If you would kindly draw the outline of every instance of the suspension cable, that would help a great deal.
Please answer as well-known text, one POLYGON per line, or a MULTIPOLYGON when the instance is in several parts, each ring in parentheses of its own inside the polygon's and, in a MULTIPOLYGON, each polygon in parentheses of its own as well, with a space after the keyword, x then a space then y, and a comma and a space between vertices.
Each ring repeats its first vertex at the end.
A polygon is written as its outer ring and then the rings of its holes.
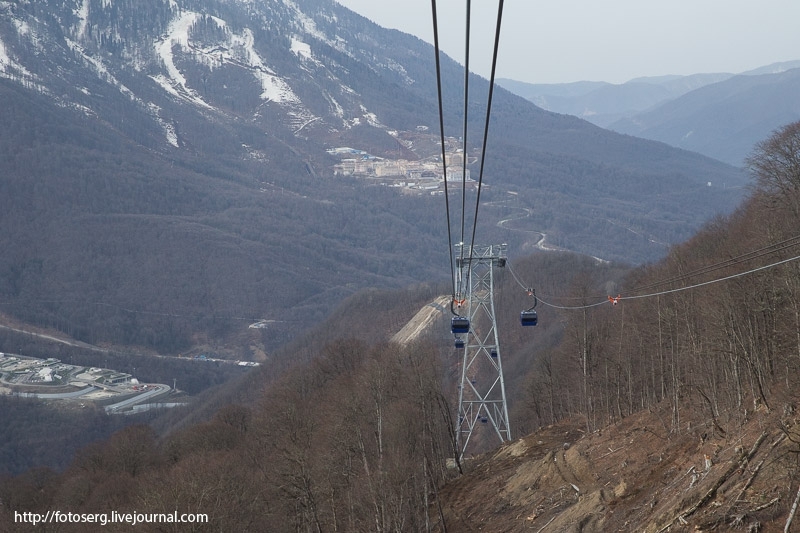
POLYGON ((712 272, 742 262, 748 261, 790 248, 800 244, 800 235, 798 235, 770 245, 730 258, 726 260, 702 267, 696 269, 667 279, 635 287, 630 291, 637 291, 651 289, 663 285, 683 280, 693 276, 712 272))
POLYGON ((504 0, 499 0, 497 18, 490 79, 483 139, 481 153, 481 159, 477 195, 471 241, 471 250, 474 245, 477 226, 478 213, 480 201, 485 162, 486 150, 488 138, 490 120, 494 87, 495 83, 496 69, 502 18, 504 0))
POLYGON ((444 182, 444 192, 446 207, 447 230, 448 240, 448 254, 450 262, 450 266, 452 290, 451 309, 452 312, 452 300, 456 300, 456 283, 453 256, 453 247, 451 227, 449 199, 447 180, 446 150, 443 109, 442 83, 438 29, 438 24, 436 0, 431 0, 434 44, 435 52, 435 62, 437 85, 439 122, 440 132, 440 141, 442 153, 442 163, 444 182))
POLYGON ((740 277, 778 266, 787 263, 800 259, 800 255, 783 260, 743 272, 704 282, 689 286, 676 288, 655 293, 622 297, 618 298, 621 300, 647 298, 683 291, 700 287, 740 277))
MULTIPOLYGON (((800 245, 800 234, 783 240, 733 257, 713 264, 698 268, 680 275, 634 287, 628 290, 629 293, 651 289, 668 284, 681 282, 702 274, 707 274, 721 269, 757 259, 766 256, 800 245)), ((513 269, 512 264, 508 260, 507 267, 517 284, 526 291, 530 291, 530 288, 513 269)), ((564 300, 584 300, 586 296, 565 296, 551 295, 544 298, 564 300)), ((583 306, 572 307, 568 306, 559 306, 542 302, 552 307, 564 309, 583 309, 583 306)), ((650 295, 623 297, 619 299, 630 299, 650 295)), ((601 295, 597 295, 592 298, 605 298, 601 295)), ((656 293, 664 294, 670 291, 656 293)), ((606 302, 602 301, 598 305, 606 302)), ((682 288, 678 290, 686 290, 682 288)))
MULTIPOLYGON (((440 134, 440 145, 441 143, 446 212, 453 301, 460 297, 461 287, 461 276, 456 277, 456 272, 454 267, 449 195, 447 180, 446 153, 446 145, 444 129, 443 102, 437 8, 435 0, 431 0, 436 69, 440 134)), ((464 257, 466 220, 466 173, 468 161, 468 153, 467 140, 469 112, 469 64, 471 21, 471 0, 467 0, 465 51, 463 146, 462 181, 461 238, 460 262, 456 265, 460 272, 464 267, 464 257)), ((467 266, 471 264, 472 250, 474 246, 482 186, 489 127, 496 71, 503 6, 503 0, 499 0, 498 10, 485 124, 482 144, 477 196, 471 235, 470 250, 467 266)), ((451 311, 456 314, 451 301, 451 311)))
MULTIPOLYGON (((463 119, 462 142, 462 153, 463 159, 462 166, 461 211, 461 236, 460 263, 462 269, 464 265, 464 254, 466 211, 466 181, 467 153, 469 106, 469 76, 470 54, 471 16, 471 0, 467 0, 466 5, 465 32, 465 56, 464 79, 464 96, 463 119)), ((472 248, 470 248, 470 259, 472 254, 472 248)), ((459 289, 459 299, 461 296, 459 289)), ((447 177, 445 174, 445 182, 447 177)))
POLYGON ((527 291, 530 290, 530 286, 525 284, 524 283, 512 268, 511 263, 507 258, 506 262, 506 266, 511 273, 514 279, 521 288, 527 291))
MULTIPOLYGON (((655 297, 694 289, 705 286, 737 278, 782 265, 800 259, 800 255, 786 259, 766 265, 735 274, 691 285, 647 294, 630 296, 619 296, 613 299, 614 301, 639 299, 655 297)), ((590 304, 578 306, 560 306, 552 304, 539 298, 542 304, 558 309, 567 310, 576 310, 585 309, 598 306, 607 303, 608 299, 598 302, 590 304)))

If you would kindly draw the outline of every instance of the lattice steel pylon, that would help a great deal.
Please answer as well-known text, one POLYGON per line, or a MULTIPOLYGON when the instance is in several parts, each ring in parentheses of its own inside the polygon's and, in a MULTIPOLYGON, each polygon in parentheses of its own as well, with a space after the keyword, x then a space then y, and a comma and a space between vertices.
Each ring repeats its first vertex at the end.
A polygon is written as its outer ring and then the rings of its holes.
POLYGON ((494 280, 494 267, 504 267, 506 262, 506 245, 472 246, 456 244, 456 266, 460 279, 466 288, 466 301, 470 326, 464 344, 459 393, 459 410, 456 437, 461 459, 463 459, 474 433, 478 427, 492 427, 502 443, 511 439, 500 350, 493 298, 494 280))

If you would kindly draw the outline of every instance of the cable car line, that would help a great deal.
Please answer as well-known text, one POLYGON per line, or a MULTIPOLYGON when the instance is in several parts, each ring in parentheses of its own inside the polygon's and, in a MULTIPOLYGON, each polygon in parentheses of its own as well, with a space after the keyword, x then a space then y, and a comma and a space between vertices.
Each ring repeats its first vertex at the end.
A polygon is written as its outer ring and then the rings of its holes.
MULTIPOLYGON (((464 252, 466 213, 466 175, 468 144, 469 90, 469 72, 471 22, 471 0, 467 0, 466 7, 465 32, 465 55, 464 78, 464 99, 463 116, 462 139, 462 161, 461 216, 461 237, 459 242, 462 243, 460 251, 460 259, 459 264, 463 269, 464 261, 464 252)), ((446 173, 443 180, 447 181, 446 173)), ((459 298, 461 297, 461 293, 459 289, 459 298)))
POLYGON ((444 180, 444 194, 445 198, 448 242, 448 255, 450 259, 450 267, 452 287, 451 312, 455 315, 453 304, 456 299, 456 282, 454 264, 452 251, 453 247, 451 227, 449 199, 447 179, 445 132, 444 127, 443 104, 441 72, 440 54, 436 0, 431 0, 435 57, 436 78, 437 84, 440 137, 440 141, 442 153, 442 164, 444 180))
MULTIPOLYGON (((619 296, 610 299, 615 301, 649 298, 690 290, 709 285, 741 277, 778 266, 794 261, 800 260, 800 255, 742 272, 691 285, 642 295, 624 296, 619 296)), ((553 304, 538 298, 543 304, 553 308, 565 310, 579 310, 599 306, 608 303, 609 297, 603 300, 592 304, 577 306, 561 306, 553 304)))
POLYGON ((619 297, 620 300, 637 299, 653 297, 668 294, 679 292, 721 282, 740 277, 778 266, 800 259, 800 255, 783 260, 756 268, 747 271, 700 283, 689 286, 676 288, 655 293, 623 297, 619 297))
POLYGON ((475 238, 482 186, 489 129, 492 104, 495 81, 497 60, 498 55, 504 0, 499 0, 492 60, 489 88, 482 146, 477 195, 471 241, 471 250, 474 246, 475 238))
POLYGON ((455 265, 452 252, 453 246, 446 160, 446 144, 444 127, 442 77, 438 28, 438 13, 435 0, 431 0, 436 68, 440 134, 440 142, 441 146, 448 236, 448 247, 450 259, 452 289, 451 312, 454 316, 450 322, 454 335, 465 327, 461 322, 466 321, 466 328, 469 329, 469 321, 458 313, 454 307, 463 301, 462 292, 463 273, 466 265, 468 272, 471 261, 471 251, 474 247, 483 178, 484 165, 491 111, 503 8, 503 0, 499 1, 492 65, 482 149, 480 170, 476 203, 472 228, 469 253, 465 263, 466 207, 466 173, 468 160, 469 88, 469 66, 471 19, 471 0, 467 0, 465 39, 464 99, 462 173, 461 244, 460 256, 455 265))
MULTIPOLYGON (((469 320, 456 312, 454 305, 461 300, 461 272, 463 261, 458 263, 459 275, 457 280, 452 251, 453 247, 447 174, 446 142, 445 138, 443 104, 442 78, 441 71, 440 50, 438 32, 438 21, 436 1, 431 0, 436 70, 440 135, 440 142, 442 153, 442 161, 448 242, 448 255, 450 259, 450 264, 452 291, 450 309, 453 316, 451 320, 451 329, 454 334, 465 333, 469 331, 469 320)), ((463 242, 464 212, 464 196, 466 187, 462 187, 462 244, 463 242)))
POLYGON ((524 310, 520 313, 520 321, 522 326, 536 326, 538 323, 538 317, 535 308, 540 300, 537 296, 534 288, 524 283, 513 269, 509 260, 506 261, 506 266, 511 273, 514 279, 528 294, 534 298, 534 303, 531 308, 524 310))
POLYGON ((512 276, 522 289, 527 291, 531 291, 533 290, 530 286, 525 284, 516 273, 513 269, 511 265, 510 260, 507 260, 506 265, 509 271, 511 272, 512 276))
MULTIPOLYGON (((632 288, 627 292, 636 292, 686 280, 694 276, 711 273, 715 271, 776 253, 800 245, 800 234, 758 249, 750 251, 728 259, 690 271, 680 275, 632 288)), ((641 295, 633 295, 619 298, 619 300, 649 297, 676 292, 709 284, 722 280, 731 278, 727 277, 676 289, 641 295)), ((593 298, 604 299, 594 304, 577 306, 562 306, 553 304, 539 298, 544 305, 559 309, 582 309, 601 305, 606 303, 608 297, 598 295, 593 298)), ((531 289, 514 270, 509 260, 507 266, 517 284, 524 290, 530 293, 531 289)), ((585 299, 588 297, 572 296, 554 296, 545 297, 566 300, 585 299)), ((742 275, 757 271, 763 267, 754 270, 736 274, 730 277, 738 277, 742 275)), ((764 267, 776 266, 783 263, 778 262, 764 267)), ((794 258, 785 261, 791 262, 794 258)))
POLYGON ((752 260, 800 245, 800 236, 795 236, 778 242, 740 255, 714 264, 705 266, 686 273, 663 280, 633 288, 631 291, 640 291, 683 280, 696 275, 708 273, 743 262, 752 260))
MULTIPOLYGON (((575 306, 563 306, 554 304, 545 300, 540 297, 536 297, 542 304, 552 308, 564 310, 580 310, 599 306, 611 301, 614 305, 621 300, 629 300, 655 297, 689 290, 733 279, 779 266, 800 259, 800 254, 793 257, 734 274, 690 285, 646 294, 626 296, 619 295, 615 298, 606 296, 603 300, 590 304, 575 306)), ((747 260, 751 260, 795 246, 800 244, 800 236, 796 236, 774 244, 758 249, 710 266, 715 268, 709 270, 705 267, 681 276, 643 286, 638 288, 653 287, 680 280, 701 273, 706 273, 747 260)), ((508 261, 507 266, 517 284, 529 293, 533 290, 521 280, 508 261)), ((553 296, 557 298, 578 298, 576 297, 563 297, 553 296)))

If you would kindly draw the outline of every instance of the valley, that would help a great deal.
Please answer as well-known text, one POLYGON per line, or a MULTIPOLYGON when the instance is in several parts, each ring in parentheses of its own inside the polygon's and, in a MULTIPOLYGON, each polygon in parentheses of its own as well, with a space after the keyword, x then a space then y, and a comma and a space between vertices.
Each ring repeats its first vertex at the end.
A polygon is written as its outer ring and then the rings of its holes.
POLYGON ((115 414, 151 408, 156 399, 158 407, 184 405, 184 402, 166 401, 168 395, 178 393, 173 388, 163 384, 141 383, 133 375, 104 368, 89 368, 67 364, 55 358, 40 359, 13 354, 3 353, 0 356, 0 394, 4 394, 49 401, 60 401, 76 403, 85 408, 84 402, 96 402, 104 407, 106 412, 115 414))

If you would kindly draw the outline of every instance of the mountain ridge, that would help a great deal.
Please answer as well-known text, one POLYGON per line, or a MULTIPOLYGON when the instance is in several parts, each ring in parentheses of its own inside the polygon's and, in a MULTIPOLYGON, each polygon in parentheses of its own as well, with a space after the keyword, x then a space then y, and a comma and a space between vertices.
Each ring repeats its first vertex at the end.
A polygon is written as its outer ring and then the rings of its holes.
POLYGON ((800 118, 800 100, 796 96, 800 87, 800 67, 777 73, 732 77, 724 81, 702 87, 661 105, 657 108, 610 124, 609 128, 620 132, 660 141, 679 147, 706 154, 716 159, 737 165, 744 165, 744 160, 757 142, 767 137, 777 127, 800 118))
POLYGON ((501 85, 546 109, 580 117, 609 130, 667 143, 672 146, 694 151, 735 166, 741 166, 756 142, 768 136, 773 130, 799 117, 796 87, 787 80, 793 70, 800 68, 800 61, 787 61, 768 65, 737 74, 727 73, 705 73, 683 76, 663 76, 634 78, 623 84, 600 82, 578 82, 567 84, 530 84, 506 79, 498 81, 501 85))

